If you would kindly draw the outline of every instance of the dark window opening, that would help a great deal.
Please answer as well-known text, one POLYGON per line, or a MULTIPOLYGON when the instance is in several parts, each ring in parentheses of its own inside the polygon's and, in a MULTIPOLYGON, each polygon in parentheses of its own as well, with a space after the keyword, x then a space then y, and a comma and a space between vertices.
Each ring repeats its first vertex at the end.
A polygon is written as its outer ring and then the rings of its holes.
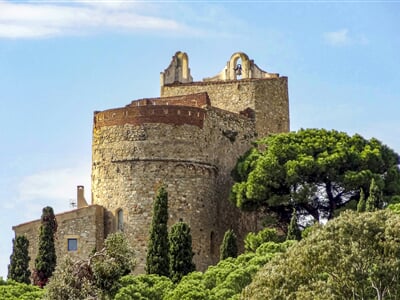
POLYGON ((77 239, 75 238, 71 238, 69 239, 68 240, 68 251, 76 251, 78 250, 77 239))

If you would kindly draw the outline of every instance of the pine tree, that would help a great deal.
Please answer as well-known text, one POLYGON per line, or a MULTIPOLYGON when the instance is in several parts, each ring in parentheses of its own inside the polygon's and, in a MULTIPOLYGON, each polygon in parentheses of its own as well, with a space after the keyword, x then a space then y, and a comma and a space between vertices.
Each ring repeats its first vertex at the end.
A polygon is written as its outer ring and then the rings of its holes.
POLYGON ((178 222, 172 226, 171 231, 169 237, 170 271, 170 277, 172 281, 176 283, 180 281, 183 276, 195 270, 195 265, 192 260, 194 254, 192 251, 192 238, 190 232, 190 227, 186 223, 182 222, 178 222))
POLYGON ((366 202, 364 190, 361 187, 360 193, 360 197, 357 207, 357 212, 365 212, 366 208, 366 202))
POLYGON ((366 202, 366 211, 370 212, 375 211, 381 208, 382 204, 382 195, 381 191, 379 187, 376 183, 374 178, 373 178, 370 185, 369 196, 366 202))
POLYGON ((54 236, 56 232, 57 228, 57 223, 52 207, 44 207, 41 218, 41 224, 39 238, 38 254, 35 260, 35 266, 33 276, 33 283, 43 288, 46 284, 51 276, 55 268, 56 264, 56 257, 54 240, 54 236))
POLYGON ((301 232, 298 226, 297 221, 297 214, 295 209, 293 209, 291 220, 288 229, 287 236, 287 240, 300 240, 301 238, 301 232))
POLYGON ((169 258, 168 229, 167 225, 168 219, 168 194, 163 185, 158 191, 153 207, 153 215, 148 246, 148 249, 146 263, 146 270, 148 274, 157 274, 161 276, 169 276, 169 258))
POLYGON ((16 281, 22 283, 30 284, 30 277, 31 273, 29 269, 29 264, 30 258, 28 253, 29 241, 25 236, 17 236, 16 239, 13 239, 13 251, 10 257, 10 264, 8 267, 8 279, 16 281))
POLYGON ((237 257, 238 252, 237 241, 237 237, 231 228, 230 230, 226 231, 224 235, 223 241, 220 248, 220 260, 223 260, 229 257, 233 257, 233 258, 237 257))

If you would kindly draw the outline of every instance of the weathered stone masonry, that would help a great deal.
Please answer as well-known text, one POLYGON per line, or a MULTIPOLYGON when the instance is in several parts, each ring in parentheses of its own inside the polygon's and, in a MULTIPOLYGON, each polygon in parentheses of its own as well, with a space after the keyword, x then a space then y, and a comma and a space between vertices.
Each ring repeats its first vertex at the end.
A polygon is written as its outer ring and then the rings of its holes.
MULTIPOLYGON (((220 244, 226 230, 233 228, 241 241, 247 232, 257 230, 260 222, 256 214, 242 213, 228 201, 229 192, 233 182, 230 174, 237 160, 251 145, 256 138, 272 133, 289 131, 289 112, 287 78, 263 71, 242 52, 235 53, 218 75, 193 83, 187 53, 177 52, 173 57, 169 67, 160 74, 161 97, 136 100, 123 107, 94 113, 92 156, 92 204, 86 207, 84 201, 78 202, 79 209, 56 216, 57 220, 68 217, 68 221, 62 221, 58 231, 67 233, 59 237, 58 252, 59 258, 68 253, 83 258, 95 247, 99 249, 107 234, 120 230, 124 232, 135 249, 137 262, 136 273, 144 272, 146 252, 154 198, 160 185, 164 184, 169 194, 169 226, 181 219, 190 225, 193 239, 194 260, 199 271, 218 261, 220 244), (79 237, 78 246, 80 250, 72 253, 65 250, 65 241, 71 236, 79 237)), ((37 245, 38 221, 14 227, 16 234, 26 234, 31 242, 30 255, 34 258, 37 245)))

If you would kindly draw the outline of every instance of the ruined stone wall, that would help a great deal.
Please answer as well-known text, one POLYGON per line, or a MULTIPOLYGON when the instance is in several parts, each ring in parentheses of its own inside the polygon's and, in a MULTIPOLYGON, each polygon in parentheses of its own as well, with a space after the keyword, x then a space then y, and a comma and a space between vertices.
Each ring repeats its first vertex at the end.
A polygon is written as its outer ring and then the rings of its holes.
POLYGON ((93 203, 104 206, 107 211, 105 230, 109 232, 115 231, 117 226, 116 216, 119 210, 123 209, 123 230, 135 249, 137 262, 136 273, 144 272, 148 235, 151 222, 153 203, 158 187, 164 183, 169 194, 169 226, 181 219, 191 226, 193 242, 194 260, 198 270, 204 270, 208 265, 216 263, 219 257, 219 247, 226 229, 237 228, 239 213, 227 200, 231 183, 230 173, 238 157, 248 149, 254 137, 254 123, 246 117, 209 107, 203 110, 204 115, 203 126, 188 124, 166 122, 137 124, 131 122, 112 125, 95 121, 93 136, 93 153, 92 176, 93 203))
POLYGON ((238 113, 248 108, 254 110, 256 125, 256 129, 260 137, 273 133, 285 132, 289 131, 289 107, 287 77, 278 77, 276 78, 254 79, 248 79, 225 81, 182 83, 169 84, 161 87, 161 96, 164 97, 197 93, 203 92, 207 92, 213 106, 229 111, 238 113))
MULTIPOLYGON (((104 240, 104 211, 103 207, 96 205, 86 207, 56 215, 58 226, 55 238, 55 246, 57 258, 58 263, 67 255, 80 259, 87 258, 93 249, 102 249, 104 240), (78 251, 68 251, 67 244, 69 238, 77 239, 78 247, 78 251)), ((41 221, 36 220, 31 222, 18 225, 13 227, 15 236, 24 235, 29 239, 29 255, 31 259, 29 266, 32 273, 36 256, 37 258, 38 251, 39 237, 41 221)))

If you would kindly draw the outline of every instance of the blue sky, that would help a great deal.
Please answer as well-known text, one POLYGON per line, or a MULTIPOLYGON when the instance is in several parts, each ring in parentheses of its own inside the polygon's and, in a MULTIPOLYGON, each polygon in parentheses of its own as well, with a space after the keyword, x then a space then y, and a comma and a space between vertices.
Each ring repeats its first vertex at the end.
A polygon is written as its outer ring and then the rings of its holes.
POLYGON ((86 186, 86 198, 90 199, 91 131, 94 111, 123 106, 136 99, 159 96, 159 72, 165 69, 176 51, 188 52, 191 73, 195 80, 216 75, 224 66, 234 52, 243 51, 261 68, 269 72, 278 73, 289 78, 291 130, 302 128, 325 128, 360 134, 367 138, 375 137, 400 153, 400 121, 398 117, 400 109, 400 2, 396 1, 88 1, 0 1, 0 201, 2 216, 0 220, 0 276, 6 278, 13 235, 12 226, 40 217, 42 208, 48 204, 58 213, 70 209, 69 202, 76 197, 76 186, 81 184, 86 186))

